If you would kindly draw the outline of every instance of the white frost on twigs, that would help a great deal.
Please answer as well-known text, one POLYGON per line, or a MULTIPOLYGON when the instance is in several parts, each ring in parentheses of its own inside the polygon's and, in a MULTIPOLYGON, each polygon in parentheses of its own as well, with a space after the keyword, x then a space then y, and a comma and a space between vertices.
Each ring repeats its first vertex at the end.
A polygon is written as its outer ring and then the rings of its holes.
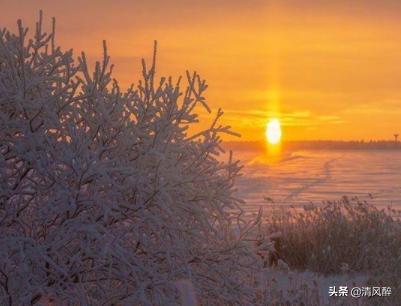
POLYGON ((198 122, 196 106, 201 105, 209 111, 204 95, 207 85, 196 73, 187 74, 187 87, 183 89, 170 78, 155 79, 155 56, 149 69, 143 64, 143 77, 138 84, 123 92, 112 76, 109 56, 104 43, 104 57, 90 72, 84 52, 77 60, 71 50, 64 51, 54 42, 55 26, 48 35, 43 31, 41 16, 32 38, 19 20, 16 34, 4 29, 0 33, 0 305, 31 305, 51 298, 59 305, 176 305, 179 298, 175 282, 181 279, 191 281, 200 305, 254 304, 255 296, 251 281, 257 259, 242 241, 250 225, 242 220, 241 201, 234 196, 234 181, 240 169, 239 164, 230 157, 229 162, 220 162, 217 157, 222 152, 220 133, 232 133, 229 127, 219 125, 220 111, 210 128, 192 137, 190 127, 198 122), (240 230, 238 236, 231 233, 234 226, 240 230))

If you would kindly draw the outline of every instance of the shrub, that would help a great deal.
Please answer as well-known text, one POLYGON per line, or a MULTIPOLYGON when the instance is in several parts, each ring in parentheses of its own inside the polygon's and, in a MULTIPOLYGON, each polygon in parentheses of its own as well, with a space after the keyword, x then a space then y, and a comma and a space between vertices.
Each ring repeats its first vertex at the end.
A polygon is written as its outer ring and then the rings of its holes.
POLYGON ((176 281, 189 280, 199 301, 205 304, 251 304, 255 295, 247 280, 254 271, 256 259, 241 241, 250 225, 241 219, 240 201, 234 197, 234 181, 240 168, 231 155, 226 163, 216 159, 221 152, 221 133, 232 133, 230 127, 218 125, 220 110, 210 127, 196 134, 188 132, 198 121, 196 110, 199 105, 210 111, 203 94, 208 85, 195 73, 187 73, 187 86, 182 89, 181 79, 174 83, 172 77, 156 79, 156 49, 150 68, 143 62, 142 80, 124 92, 112 77, 112 68, 105 44, 103 61, 96 63, 93 73, 89 70, 85 54, 74 59, 72 50, 63 51, 55 42, 55 25, 49 35, 43 31, 41 16, 32 38, 19 20, 17 34, 4 29, 0 33, 0 305, 19 305, 33 304, 54 298, 57 304, 110 305, 176 305, 179 298, 176 281), (234 224, 240 229, 236 237, 231 229, 234 224))

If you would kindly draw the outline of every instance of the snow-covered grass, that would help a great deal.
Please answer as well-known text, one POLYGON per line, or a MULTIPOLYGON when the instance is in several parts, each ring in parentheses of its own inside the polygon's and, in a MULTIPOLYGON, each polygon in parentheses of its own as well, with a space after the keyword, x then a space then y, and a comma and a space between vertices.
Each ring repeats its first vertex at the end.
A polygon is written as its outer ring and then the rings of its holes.
POLYGON ((400 300, 401 296, 401 224, 398 211, 390 209, 380 210, 369 204, 356 198, 351 199, 344 197, 341 201, 325 203, 319 206, 311 205, 306 206, 302 209, 277 209, 270 216, 268 222, 268 231, 273 232, 277 231, 281 232, 279 251, 282 258, 293 270, 302 271, 311 271, 325 275, 343 275, 356 273, 366 275, 367 280, 365 285, 378 286, 391 286, 393 291, 391 301, 400 300))

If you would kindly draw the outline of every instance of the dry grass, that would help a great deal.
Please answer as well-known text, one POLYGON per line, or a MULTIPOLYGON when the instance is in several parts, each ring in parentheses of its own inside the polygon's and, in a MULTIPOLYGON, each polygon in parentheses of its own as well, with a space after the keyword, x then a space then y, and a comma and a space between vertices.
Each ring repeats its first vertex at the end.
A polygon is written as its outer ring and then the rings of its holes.
POLYGON ((293 269, 301 271, 311 271, 327 275, 333 275, 357 272, 369 275, 369 286, 392 286, 393 294, 391 298, 401 300, 401 229, 400 212, 390 209, 380 210, 373 206, 356 198, 351 199, 344 197, 341 201, 324 203, 324 205, 318 206, 310 205, 300 210, 292 209, 282 209, 274 211, 268 221, 268 232, 281 232, 279 251, 281 258, 293 269))

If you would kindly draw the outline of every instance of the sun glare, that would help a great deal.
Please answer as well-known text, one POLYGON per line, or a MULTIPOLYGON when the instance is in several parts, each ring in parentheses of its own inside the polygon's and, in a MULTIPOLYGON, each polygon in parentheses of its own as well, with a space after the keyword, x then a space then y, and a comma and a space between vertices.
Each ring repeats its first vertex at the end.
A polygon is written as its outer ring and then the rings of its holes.
POLYGON ((279 143, 281 139, 282 134, 281 129, 280 121, 277 119, 271 119, 268 123, 267 125, 266 132, 265 132, 268 143, 274 145, 279 143))

